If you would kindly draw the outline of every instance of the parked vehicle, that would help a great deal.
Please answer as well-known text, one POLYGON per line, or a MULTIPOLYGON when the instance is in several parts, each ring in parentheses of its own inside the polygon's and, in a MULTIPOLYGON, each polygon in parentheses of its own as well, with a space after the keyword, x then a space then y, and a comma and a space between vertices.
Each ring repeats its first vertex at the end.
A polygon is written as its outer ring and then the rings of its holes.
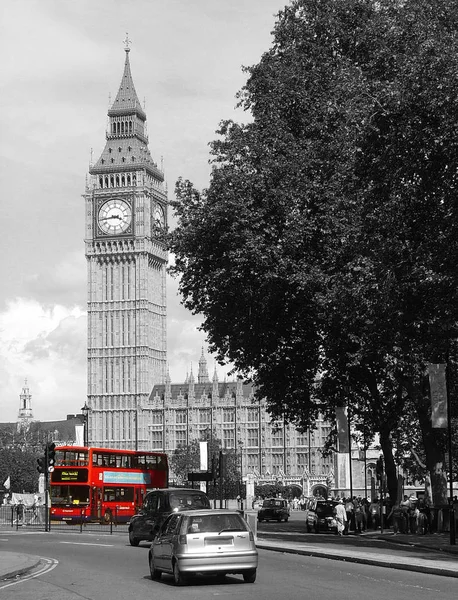
POLYGON ((286 500, 278 498, 270 498, 264 500, 262 506, 258 512, 258 522, 275 520, 279 522, 283 520, 286 522, 288 521, 290 514, 288 503, 286 500))
POLYGON ((337 523, 335 517, 335 507, 337 506, 338 502, 331 500, 321 500, 314 498, 310 498, 307 502, 305 512, 305 520, 307 533, 313 531, 317 533, 321 531, 337 531, 337 523))
POLYGON ((242 574, 245 582, 254 584, 258 563, 258 556, 253 533, 242 515, 237 510, 193 510, 171 514, 161 526, 149 550, 149 566, 152 579, 159 580, 163 572, 172 574, 177 585, 187 584, 189 576, 199 574, 224 576, 228 574, 242 574))
POLYGON ((206 494, 198 489, 178 488, 167 488, 151 491, 146 495, 142 507, 139 512, 130 519, 128 529, 130 545, 137 547, 140 541, 152 541, 163 522, 170 513, 202 508, 207 509, 211 508, 210 502, 206 494))

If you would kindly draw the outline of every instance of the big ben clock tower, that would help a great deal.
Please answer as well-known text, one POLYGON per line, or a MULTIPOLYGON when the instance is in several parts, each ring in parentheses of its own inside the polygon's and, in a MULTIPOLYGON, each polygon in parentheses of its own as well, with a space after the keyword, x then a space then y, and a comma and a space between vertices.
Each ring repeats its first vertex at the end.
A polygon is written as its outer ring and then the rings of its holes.
POLYGON ((142 408, 155 384, 164 383, 166 375, 166 274, 167 250, 161 242, 161 231, 167 224, 167 200, 163 174, 151 157, 145 128, 146 116, 135 91, 129 61, 129 41, 126 37, 124 74, 116 97, 108 113, 109 120, 105 147, 98 161, 89 168, 90 175, 84 196, 86 204, 86 231, 85 240, 88 280, 88 413, 87 422, 89 443, 94 446, 134 449, 149 448, 147 427, 142 408))

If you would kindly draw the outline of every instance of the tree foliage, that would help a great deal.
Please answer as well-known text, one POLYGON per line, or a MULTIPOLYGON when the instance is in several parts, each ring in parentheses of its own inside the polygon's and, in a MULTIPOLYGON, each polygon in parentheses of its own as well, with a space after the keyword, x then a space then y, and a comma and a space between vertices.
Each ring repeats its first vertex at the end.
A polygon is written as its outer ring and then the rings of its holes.
POLYGON ((38 491, 38 484, 39 476, 37 470, 37 454, 33 450, 27 449, 17 448, 0 448, 0 484, 3 484, 9 476, 11 483, 10 492, 21 493, 30 493, 38 491))
POLYGON ((330 418, 336 405, 349 404, 353 424, 368 439, 378 432, 385 459, 391 497, 396 495, 396 467, 393 455, 394 434, 409 417, 417 423, 437 503, 445 499, 443 462, 445 435, 431 427, 426 363, 446 361, 457 334, 457 172, 458 6, 450 0, 296 0, 279 13, 272 46, 256 65, 247 69, 248 79, 238 98, 254 119, 245 125, 224 121, 212 146, 213 166, 209 188, 200 194, 189 181, 177 181, 175 208, 180 223, 169 239, 177 260, 171 272, 181 276, 180 289, 185 307, 201 315, 211 351, 254 382, 259 397, 266 397, 271 414, 307 428, 321 411, 330 418))

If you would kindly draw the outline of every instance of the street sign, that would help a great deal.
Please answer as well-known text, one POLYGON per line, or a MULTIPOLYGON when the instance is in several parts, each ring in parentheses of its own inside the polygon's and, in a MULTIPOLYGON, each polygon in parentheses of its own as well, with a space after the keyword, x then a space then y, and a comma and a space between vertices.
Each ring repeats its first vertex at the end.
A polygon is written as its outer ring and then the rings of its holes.
POLYGON ((194 482, 195 481, 212 481, 213 479, 213 474, 210 472, 191 472, 189 473, 188 474, 188 481, 194 482))

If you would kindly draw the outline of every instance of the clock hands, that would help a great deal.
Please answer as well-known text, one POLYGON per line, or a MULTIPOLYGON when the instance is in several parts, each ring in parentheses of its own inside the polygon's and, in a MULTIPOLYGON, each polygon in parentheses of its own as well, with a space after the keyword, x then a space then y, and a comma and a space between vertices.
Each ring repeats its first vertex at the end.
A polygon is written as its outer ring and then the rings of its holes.
POLYGON ((115 214, 107 217, 100 218, 99 221, 104 221, 114 219, 122 220, 122 216, 117 214, 115 214))

